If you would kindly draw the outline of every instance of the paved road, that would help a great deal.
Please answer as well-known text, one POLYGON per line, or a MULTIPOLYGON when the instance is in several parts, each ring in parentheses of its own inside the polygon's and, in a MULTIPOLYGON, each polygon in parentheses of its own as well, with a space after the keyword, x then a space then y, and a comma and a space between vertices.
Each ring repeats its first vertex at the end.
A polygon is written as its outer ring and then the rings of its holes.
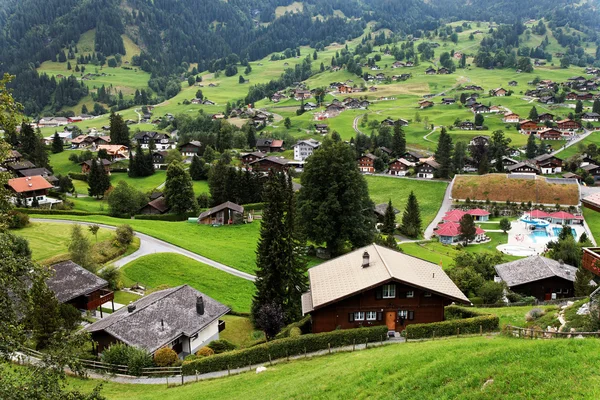
MULTIPOLYGON (((119 268, 140 257, 151 254, 160 253, 173 253, 180 254, 235 276, 251 281, 255 281, 255 276, 217 262, 179 247, 145 234, 139 232, 135 232, 140 241, 140 248, 135 252, 114 262, 114 265, 119 268)), ((94 223, 75 221, 36 218, 32 218, 31 222, 43 222, 86 225, 93 225, 94 223)), ((116 230, 116 227, 103 224, 96 224, 107 229, 116 230)))
POLYGON ((424 136, 423 137, 424 140, 433 143, 438 143, 434 141, 429 139, 428 137, 432 134, 439 128, 438 126, 434 126, 433 130, 424 136))
POLYGON ((572 146, 581 141, 587 137, 591 134, 597 131, 591 130, 584 130, 583 134, 579 135, 574 139, 568 142, 565 146, 558 149, 551 153, 551 155, 556 155, 567 148, 572 146))
POLYGON ((434 228, 441 222, 443 217, 447 211, 449 211, 452 205, 452 201, 451 197, 452 189, 454 183, 453 179, 448 186, 445 193, 444 198, 436 216, 429 226, 426 229, 424 235, 425 239, 430 239, 433 235, 434 228))

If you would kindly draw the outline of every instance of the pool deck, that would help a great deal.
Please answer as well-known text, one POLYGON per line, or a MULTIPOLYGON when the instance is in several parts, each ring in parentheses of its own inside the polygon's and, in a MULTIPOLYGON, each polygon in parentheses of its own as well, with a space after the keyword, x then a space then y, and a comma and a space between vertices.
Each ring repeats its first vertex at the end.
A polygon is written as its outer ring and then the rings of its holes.
MULTIPOLYGON (((553 227, 562 228, 562 225, 550 224, 545 230, 549 232, 548 236, 535 236, 531 234, 530 225, 518 220, 512 222, 512 227, 508 234, 508 241, 507 245, 498 246, 498 250, 504 253, 517 256, 521 256, 526 253, 530 255, 535 254, 542 254, 546 249, 547 243, 557 240, 557 236, 554 235, 553 227)), ((570 225, 576 231, 576 241, 587 230, 581 225, 570 225)))

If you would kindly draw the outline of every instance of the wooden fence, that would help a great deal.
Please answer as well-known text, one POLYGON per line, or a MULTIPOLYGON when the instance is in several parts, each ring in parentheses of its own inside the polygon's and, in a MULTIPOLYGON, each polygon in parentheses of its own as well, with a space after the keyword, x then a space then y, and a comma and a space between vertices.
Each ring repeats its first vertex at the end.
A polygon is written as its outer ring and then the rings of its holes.
POLYGON ((514 337, 529 339, 547 339, 562 338, 591 337, 600 338, 600 331, 596 332, 564 332, 546 331, 541 329, 517 327, 510 325, 506 325, 503 330, 504 333, 514 337))
POLYGON ((474 304, 474 307, 479 308, 497 308, 506 307, 529 306, 534 306, 555 305, 565 303, 569 301, 573 302, 587 298, 585 297, 580 297, 564 298, 553 300, 541 301, 537 300, 529 302, 502 303, 488 304, 474 304))

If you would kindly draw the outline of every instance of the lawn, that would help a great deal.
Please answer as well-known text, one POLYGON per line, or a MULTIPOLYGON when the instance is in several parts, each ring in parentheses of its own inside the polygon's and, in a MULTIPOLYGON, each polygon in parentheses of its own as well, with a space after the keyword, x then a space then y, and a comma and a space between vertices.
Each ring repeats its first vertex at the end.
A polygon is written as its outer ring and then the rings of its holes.
POLYGON ((369 189, 369 193, 371 198, 375 204, 387 203, 391 199, 394 207, 400 211, 396 219, 400 222, 409 195, 412 190, 415 193, 420 207, 423 224, 423 229, 431 222, 437 213, 442 202, 445 192, 447 186, 447 182, 433 181, 426 181, 389 177, 371 176, 365 176, 369 189))
POLYGON ((138 300, 142 297, 140 295, 120 290, 118 290, 114 292, 114 302, 117 303, 125 305, 138 300))
MULTIPOLYGON (((165 385, 142 385, 103 383, 101 394, 111 400, 135 398, 140 400, 195 398, 228 399, 243 397, 247 399, 344 399, 349 397, 357 399, 485 399, 600 398, 600 378, 594 366, 600 363, 599 345, 597 340, 526 340, 496 336, 439 340, 386 346, 363 351, 336 354, 279 364, 258 375, 252 372, 168 389, 165 385)), ((100 381, 69 378, 70 387, 89 391, 100 381)))
POLYGON ((600 213, 582 206, 582 208, 584 217, 590 229, 593 236, 596 240, 597 243, 600 242, 600 213))
POLYGON ((220 339, 224 339, 229 341, 240 347, 247 347, 257 341, 257 339, 264 339, 264 332, 255 330, 249 318, 240 316, 226 315, 220 318, 226 322, 226 329, 220 333, 220 339))
MULTIPOLYGON (((68 249, 71 233, 71 227, 62 223, 44 223, 32 222, 27 227, 17 230, 12 230, 11 232, 27 239, 32 252, 32 258, 37 261, 45 260, 63 254, 68 253, 68 249)), ((98 232, 98 241, 100 242, 109 239, 113 234, 111 230, 107 229, 100 229, 98 232)), ((96 241, 93 235, 89 232, 87 228, 83 227, 83 232, 93 244, 96 241)))
POLYGON ((480 312, 493 314, 498 316, 500 320, 500 326, 501 328, 507 325, 522 327, 528 326, 525 316, 531 309, 536 308, 547 310, 555 309, 557 306, 517 306, 515 307, 482 308, 476 308, 480 312))
POLYGON ((253 283, 191 259, 182 255, 170 253, 157 253, 136 259, 122 268, 123 283, 127 286, 138 283, 147 288, 155 288, 162 284, 171 287, 187 284, 203 293, 228 306, 234 311, 241 313, 249 313, 252 299, 255 288, 253 283))

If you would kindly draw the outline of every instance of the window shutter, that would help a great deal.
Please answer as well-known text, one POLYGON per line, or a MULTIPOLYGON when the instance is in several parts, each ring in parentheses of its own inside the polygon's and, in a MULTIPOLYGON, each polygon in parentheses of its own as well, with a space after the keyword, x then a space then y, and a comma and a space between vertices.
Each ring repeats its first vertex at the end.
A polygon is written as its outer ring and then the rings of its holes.
POLYGON ((354 313, 350 313, 349 312, 348 317, 349 322, 354 322, 354 313))
POLYGON ((382 291, 383 291, 382 287, 378 287, 376 290, 376 299, 382 299, 383 295, 382 297, 382 291))
POLYGON ((383 313, 381 312, 377 312, 377 321, 382 321, 383 317, 382 319, 383 313))
POLYGON ((408 320, 413 320, 414 318, 414 311, 408 311, 408 320))

